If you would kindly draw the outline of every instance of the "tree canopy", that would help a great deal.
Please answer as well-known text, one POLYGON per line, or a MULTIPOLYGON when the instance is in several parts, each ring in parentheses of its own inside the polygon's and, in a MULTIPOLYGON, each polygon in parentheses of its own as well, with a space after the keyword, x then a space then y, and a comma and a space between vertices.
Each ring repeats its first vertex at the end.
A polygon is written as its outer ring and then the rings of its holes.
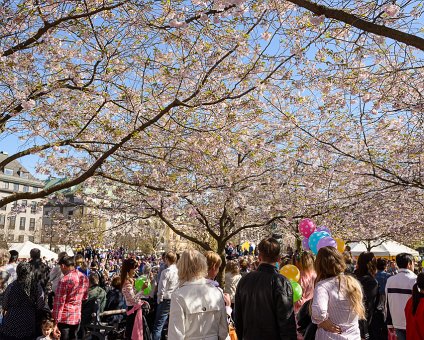
POLYGON ((39 156, 38 173, 63 177, 68 179, 36 193, 19 192, 0 199, 0 206, 18 200, 45 197, 57 191, 85 182, 102 187, 113 185, 116 197, 159 217, 180 235, 194 238, 206 248, 204 233, 222 243, 243 229, 314 215, 337 226, 341 235, 354 238, 356 226, 365 232, 371 230, 369 237, 400 237, 420 225, 422 188, 423 74, 423 6, 421 1, 330 1, 286 0, 253 1, 233 0, 207 1, 47 1, 0 1, 0 137, 15 135, 23 141, 20 149, 0 163, 2 169, 11 161, 30 155, 39 156))

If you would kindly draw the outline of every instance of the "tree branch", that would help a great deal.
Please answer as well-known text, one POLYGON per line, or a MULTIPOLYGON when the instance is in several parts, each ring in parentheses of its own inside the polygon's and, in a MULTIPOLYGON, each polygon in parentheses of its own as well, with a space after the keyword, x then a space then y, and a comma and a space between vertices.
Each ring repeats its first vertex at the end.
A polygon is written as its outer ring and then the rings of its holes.
POLYGON ((410 46, 413 46, 424 51, 424 39, 418 36, 403 32, 383 25, 379 25, 361 18, 354 14, 349 13, 343 10, 327 7, 308 0, 286 0, 312 12, 317 15, 324 15, 325 17, 335 19, 367 32, 386 37, 410 46))

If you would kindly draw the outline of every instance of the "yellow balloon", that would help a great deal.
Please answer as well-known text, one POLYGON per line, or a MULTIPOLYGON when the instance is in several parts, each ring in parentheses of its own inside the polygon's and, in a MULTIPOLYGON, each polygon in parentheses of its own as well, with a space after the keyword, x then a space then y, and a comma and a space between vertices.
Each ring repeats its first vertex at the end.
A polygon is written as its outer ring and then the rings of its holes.
POLYGON ((334 240, 335 240, 337 244, 337 248, 340 253, 343 253, 345 249, 345 243, 342 239, 338 238, 334 238, 334 240))
POLYGON ((288 279, 292 281, 299 281, 300 277, 300 272, 298 268, 296 266, 292 265, 286 265, 281 268, 280 273, 288 279))
POLYGON ((241 245, 241 249, 244 251, 249 250, 250 244, 247 240, 246 242, 245 242, 241 245))

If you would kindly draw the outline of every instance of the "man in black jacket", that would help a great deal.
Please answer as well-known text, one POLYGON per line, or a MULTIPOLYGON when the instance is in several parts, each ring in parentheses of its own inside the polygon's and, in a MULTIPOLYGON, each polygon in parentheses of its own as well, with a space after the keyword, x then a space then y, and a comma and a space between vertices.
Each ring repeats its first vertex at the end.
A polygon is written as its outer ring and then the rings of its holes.
POLYGON ((249 273, 241 279, 237 287, 235 298, 235 326, 237 334, 239 340, 296 340, 296 327, 293 309, 293 293, 291 285, 288 279, 278 273, 275 263, 278 261, 280 250, 279 242, 272 238, 266 238, 261 241, 258 246, 260 264, 257 270, 249 273))
POLYGON ((40 283, 41 286, 44 292, 45 294, 46 292, 47 284, 49 280, 49 277, 50 269, 46 264, 42 262, 41 257, 41 253, 39 249, 38 248, 35 248, 31 249, 30 254, 31 259, 29 262, 33 271, 36 282, 40 283))

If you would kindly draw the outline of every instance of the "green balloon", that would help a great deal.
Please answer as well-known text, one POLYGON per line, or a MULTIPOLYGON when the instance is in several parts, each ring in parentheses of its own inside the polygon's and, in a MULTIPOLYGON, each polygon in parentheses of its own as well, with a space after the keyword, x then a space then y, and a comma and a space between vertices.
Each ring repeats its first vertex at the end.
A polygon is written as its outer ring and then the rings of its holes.
POLYGON ((293 292, 293 302, 295 303, 301 299, 302 295, 302 288, 299 283, 295 282, 296 281, 291 281, 291 284, 293 292))
MULTIPOLYGON (((135 280, 135 288, 137 292, 140 292, 147 278, 147 277, 143 275, 141 276, 135 280)), ((143 294, 144 295, 146 296, 149 295, 152 289, 151 284, 149 281, 148 284, 147 288, 144 289, 143 294)))

